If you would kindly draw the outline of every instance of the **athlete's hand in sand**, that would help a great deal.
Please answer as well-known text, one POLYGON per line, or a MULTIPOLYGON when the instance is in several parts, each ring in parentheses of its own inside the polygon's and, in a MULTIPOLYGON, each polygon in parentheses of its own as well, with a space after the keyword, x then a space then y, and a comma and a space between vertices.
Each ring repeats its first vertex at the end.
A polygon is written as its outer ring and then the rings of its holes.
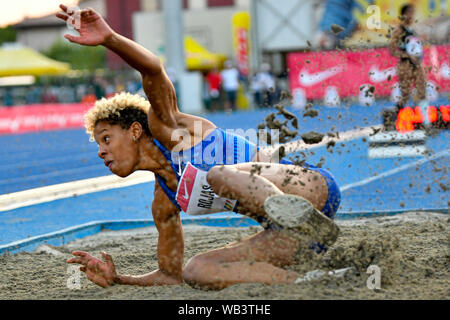
POLYGON ((60 7, 63 11, 63 13, 57 13, 56 16, 62 20, 67 21, 71 15, 74 19, 72 24, 81 36, 75 36, 67 34, 63 36, 70 41, 83 45, 94 46, 104 44, 106 40, 112 36, 114 32, 101 16, 94 10, 90 8, 77 11, 71 10, 66 6, 61 4, 60 7))
POLYGON ((100 252, 105 260, 105 261, 92 257, 89 253, 81 251, 75 251, 71 253, 77 257, 68 259, 66 262, 71 263, 81 264, 80 270, 84 272, 88 278, 90 280, 98 285, 102 287, 108 287, 114 284, 117 277, 117 275, 112 257, 104 252, 100 252))

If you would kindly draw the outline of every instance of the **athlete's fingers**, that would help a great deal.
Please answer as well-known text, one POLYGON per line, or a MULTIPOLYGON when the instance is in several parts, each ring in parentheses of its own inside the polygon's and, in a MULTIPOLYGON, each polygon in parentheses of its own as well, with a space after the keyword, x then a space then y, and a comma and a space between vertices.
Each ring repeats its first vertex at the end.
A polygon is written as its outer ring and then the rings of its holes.
POLYGON ((83 259, 87 262, 92 261, 98 261, 98 259, 92 256, 88 253, 83 251, 75 251, 71 253, 74 255, 80 257, 83 259))
POLYGON ((67 21, 69 17, 68 15, 61 13, 57 13, 56 16, 57 17, 65 21, 67 21))
POLYGON ((91 257, 90 254, 84 251, 74 251, 73 250, 72 255, 83 257, 91 257))
POLYGON ((103 257, 106 262, 113 262, 112 257, 108 254, 106 252, 102 251, 101 253, 103 257))
POLYGON ((67 263, 80 264, 85 265, 89 262, 84 258, 69 258, 71 259, 67 259, 66 262, 67 263))
POLYGON ((86 272, 87 268, 85 266, 81 266, 83 267, 80 267, 80 271, 85 272, 86 272))
POLYGON ((67 13, 67 11, 68 7, 63 4, 59 4, 61 5, 59 6, 63 11, 67 13))
POLYGON ((74 36, 69 34, 65 34, 64 37, 71 42, 79 43, 79 39, 82 37, 74 36))

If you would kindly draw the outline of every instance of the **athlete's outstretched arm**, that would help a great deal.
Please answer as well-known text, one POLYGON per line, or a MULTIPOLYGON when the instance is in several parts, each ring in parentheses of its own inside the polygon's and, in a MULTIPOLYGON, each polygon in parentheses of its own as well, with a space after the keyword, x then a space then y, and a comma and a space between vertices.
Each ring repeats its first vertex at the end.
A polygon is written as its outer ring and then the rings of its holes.
POLYGON ((75 36, 67 34, 65 36, 69 41, 83 45, 91 46, 102 45, 116 53, 127 63, 132 67, 141 73, 143 81, 143 88, 147 95, 152 106, 152 109, 166 124, 171 125, 173 120, 173 114, 178 111, 175 91, 173 86, 165 71, 159 58, 148 50, 135 42, 122 36, 114 31, 96 11, 90 8, 82 10, 78 12, 70 12, 66 6, 60 4, 60 7, 64 12, 56 14, 57 18, 67 21, 71 15, 75 21, 74 26, 81 36, 75 36))
POLYGON ((68 259, 66 263, 79 264, 83 265, 79 269, 85 273, 88 279, 100 286, 107 287, 117 284, 142 286, 165 285, 174 285, 183 283, 183 277, 184 239, 179 212, 177 208, 171 203, 157 182, 156 181, 154 200, 152 206, 152 211, 157 229, 159 233, 158 246, 158 262, 159 268, 152 272, 142 275, 135 276, 131 275, 122 275, 117 272, 112 257, 104 252, 102 252, 103 260, 93 257, 89 253, 81 251, 75 251, 72 253, 75 257, 68 259))
POLYGON ((131 276, 119 275, 116 279, 115 283, 124 284, 145 286, 158 285, 166 285, 183 283, 183 279, 182 274, 183 270, 184 248, 184 238, 179 211, 171 202, 157 182, 155 182, 155 188, 154 199, 152 205, 152 212, 157 229, 159 233, 158 242, 158 253, 157 251, 159 269, 150 273, 140 276, 131 276))

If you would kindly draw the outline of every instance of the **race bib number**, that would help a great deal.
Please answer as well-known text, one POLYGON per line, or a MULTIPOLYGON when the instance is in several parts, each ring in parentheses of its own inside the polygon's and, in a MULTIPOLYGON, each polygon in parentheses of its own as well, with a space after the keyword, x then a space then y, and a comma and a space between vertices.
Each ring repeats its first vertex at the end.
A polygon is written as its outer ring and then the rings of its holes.
POLYGON ((176 199, 182 210, 189 215, 200 215, 228 211, 233 211, 238 201, 220 197, 216 194, 206 180, 207 172, 194 167, 191 163, 188 163, 183 171, 182 175, 177 188, 176 199))

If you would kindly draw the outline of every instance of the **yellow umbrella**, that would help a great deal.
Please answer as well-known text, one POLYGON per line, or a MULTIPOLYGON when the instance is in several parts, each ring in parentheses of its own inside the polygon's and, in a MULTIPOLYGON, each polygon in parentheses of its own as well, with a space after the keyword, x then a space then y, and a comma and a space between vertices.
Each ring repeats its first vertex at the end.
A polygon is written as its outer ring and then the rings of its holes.
POLYGON ((59 62, 51 59, 29 48, 14 48, 0 49, 0 77, 8 76, 29 75, 39 76, 42 75, 55 75, 67 73, 70 69, 70 64, 59 62))

